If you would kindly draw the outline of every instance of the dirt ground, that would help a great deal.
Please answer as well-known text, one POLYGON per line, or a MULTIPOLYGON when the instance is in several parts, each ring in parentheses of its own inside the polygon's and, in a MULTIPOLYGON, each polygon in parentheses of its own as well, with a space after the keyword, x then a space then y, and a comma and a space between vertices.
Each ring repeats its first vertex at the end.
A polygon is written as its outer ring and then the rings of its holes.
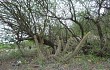
POLYGON ((7 52, 3 50, 2 51, 0 54, 0 70, 38 70, 39 66, 40 65, 34 64, 36 63, 32 61, 35 61, 32 59, 36 58, 32 56, 35 56, 35 52, 34 54, 29 54, 34 52, 26 51, 30 53, 25 53, 28 54, 24 57, 21 57, 21 55, 19 55, 19 53, 16 54, 14 49, 14 52, 13 51, 13 50, 10 50, 7 52), (10 53, 12 52, 14 53, 10 53), (20 57, 17 57, 18 56, 20 57))
POLYGON ((48 60, 43 66, 42 63, 36 63, 40 61, 37 60, 36 62, 36 56, 35 58, 33 54, 32 56, 27 56, 21 59, 22 58, 13 58, 2 60, 0 60, 0 70, 110 70, 110 59, 109 59, 106 61, 99 61, 95 63, 89 60, 88 62, 87 59, 82 60, 76 59, 73 60, 72 63, 68 64, 63 64, 55 62, 57 63, 54 63, 48 60))
MULTIPOLYGON (((11 60, 8 60, 0 62, 0 70, 110 70, 110 64, 109 64, 106 62, 100 62, 95 64, 95 63, 90 64, 92 63, 87 64, 85 63, 86 64, 82 63, 73 63, 72 65, 64 64, 66 65, 56 64, 48 64, 43 67, 42 67, 39 65, 32 62, 23 64, 22 63, 18 64, 17 63, 18 60, 14 59, 9 59, 11 60)), ((27 58, 28 62, 29 61, 33 59, 27 58)))
POLYGON ((11 60, 1 61, 0 64, 0 70, 37 70, 37 67, 40 67, 38 66, 33 63, 24 63, 26 64, 22 63, 19 63, 20 61, 16 59, 9 59, 11 60))

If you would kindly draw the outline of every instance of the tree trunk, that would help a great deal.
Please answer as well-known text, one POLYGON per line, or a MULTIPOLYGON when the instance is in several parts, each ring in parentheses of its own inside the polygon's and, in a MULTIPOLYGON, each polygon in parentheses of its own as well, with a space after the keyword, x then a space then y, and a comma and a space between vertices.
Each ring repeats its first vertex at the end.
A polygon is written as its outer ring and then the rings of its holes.
POLYGON ((105 43, 104 38, 101 27, 99 22, 94 23, 96 24, 97 29, 100 39, 100 51, 97 51, 99 52, 95 55, 100 56, 102 57, 104 54, 103 53, 105 49, 105 44, 104 46, 105 43))
POLYGON ((100 39, 100 45, 101 49, 103 49, 105 41, 104 40, 104 39, 101 27, 98 21, 96 24, 98 32, 100 39))

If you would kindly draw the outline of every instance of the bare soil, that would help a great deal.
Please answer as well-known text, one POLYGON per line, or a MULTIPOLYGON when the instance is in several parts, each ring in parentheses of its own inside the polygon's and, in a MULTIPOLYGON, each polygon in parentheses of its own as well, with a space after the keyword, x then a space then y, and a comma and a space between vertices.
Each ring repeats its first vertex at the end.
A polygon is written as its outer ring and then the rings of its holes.
POLYGON ((70 64, 72 65, 68 64, 63 64, 63 65, 56 63, 55 65, 54 63, 46 64, 43 68, 41 65, 34 63, 31 61, 32 59, 33 58, 27 57, 26 61, 27 60, 32 62, 27 63, 23 64, 22 63, 18 64, 15 62, 19 60, 15 59, 11 59, 3 61, 1 61, 0 66, 0 70, 110 70, 110 65, 108 62, 104 62, 92 63, 88 63, 88 65, 85 61, 85 63, 75 63, 77 62, 70 64))
POLYGON ((75 59, 71 62, 73 63, 67 64, 55 63, 48 61, 44 64, 43 65, 39 63, 36 62, 36 57, 33 57, 36 55, 30 55, 32 56, 27 56, 21 59, 22 58, 18 59, 20 58, 13 58, 2 60, 0 60, 0 70, 110 70, 110 59, 109 59, 106 61, 99 61, 95 63, 91 61, 87 60, 89 61, 83 60, 85 61, 82 61, 75 59), (24 62, 21 62, 22 61, 24 62))

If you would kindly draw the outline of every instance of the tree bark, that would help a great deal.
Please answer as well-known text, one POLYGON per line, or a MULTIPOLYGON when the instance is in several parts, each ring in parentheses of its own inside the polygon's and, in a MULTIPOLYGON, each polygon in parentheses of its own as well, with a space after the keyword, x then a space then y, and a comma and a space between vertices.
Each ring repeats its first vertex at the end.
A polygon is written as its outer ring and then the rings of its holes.
POLYGON ((96 24, 98 32, 100 39, 100 45, 101 49, 103 49, 105 41, 104 40, 104 39, 101 27, 98 21, 96 24))

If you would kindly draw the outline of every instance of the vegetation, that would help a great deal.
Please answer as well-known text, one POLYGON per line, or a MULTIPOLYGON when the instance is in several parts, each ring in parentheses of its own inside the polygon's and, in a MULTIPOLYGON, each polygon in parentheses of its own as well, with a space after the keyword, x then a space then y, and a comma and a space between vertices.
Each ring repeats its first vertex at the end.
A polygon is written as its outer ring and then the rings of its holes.
MULTIPOLYGON (((50 0, 12 0, 10 1, 6 0, 2 0, 4 1, 0 1, 0 21, 2 25, 7 26, 7 28, 3 28, 5 32, 6 30, 7 35, 13 35, 11 36, 6 36, 6 38, 4 38, 10 42, 13 42, 13 44, 4 44, 0 43, 0 48, 1 50, 5 48, 12 49, 14 51, 10 51, 10 55, 16 55, 14 58, 16 57, 20 59, 21 59, 27 56, 29 57, 33 57, 34 58, 34 62, 39 64, 44 68, 45 66, 49 61, 54 63, 67 64, 71 64, 71 61, 79 59, 82 60, 84 59, 84 62, 81 63, 85 65, 86 68, 83 70, 88 70, 89 66, 87 68, 86 66, 89 64, 83 63, 86 61, 90 63, 94 62, 100 59, 101 59, 101 61, 105 60, 109 60, 106 58, 110 57, 110 43, 109 45, 110 39, 110 18, 110 11, 109 6, 110 1, 104 0, 91 0, 93 1, 87 0, 63 0, 59 1, 55 0, 54 1, 50 0), (33 55, 34 56, 29 56, 29 55, 33 55), (17 51, 14 50, 18 49, 17 50, 17 51), (76 57, 81 57, 79 58, 76 57)), ((23 63, 25 63, 25 60, 23 60, 23 63)))

